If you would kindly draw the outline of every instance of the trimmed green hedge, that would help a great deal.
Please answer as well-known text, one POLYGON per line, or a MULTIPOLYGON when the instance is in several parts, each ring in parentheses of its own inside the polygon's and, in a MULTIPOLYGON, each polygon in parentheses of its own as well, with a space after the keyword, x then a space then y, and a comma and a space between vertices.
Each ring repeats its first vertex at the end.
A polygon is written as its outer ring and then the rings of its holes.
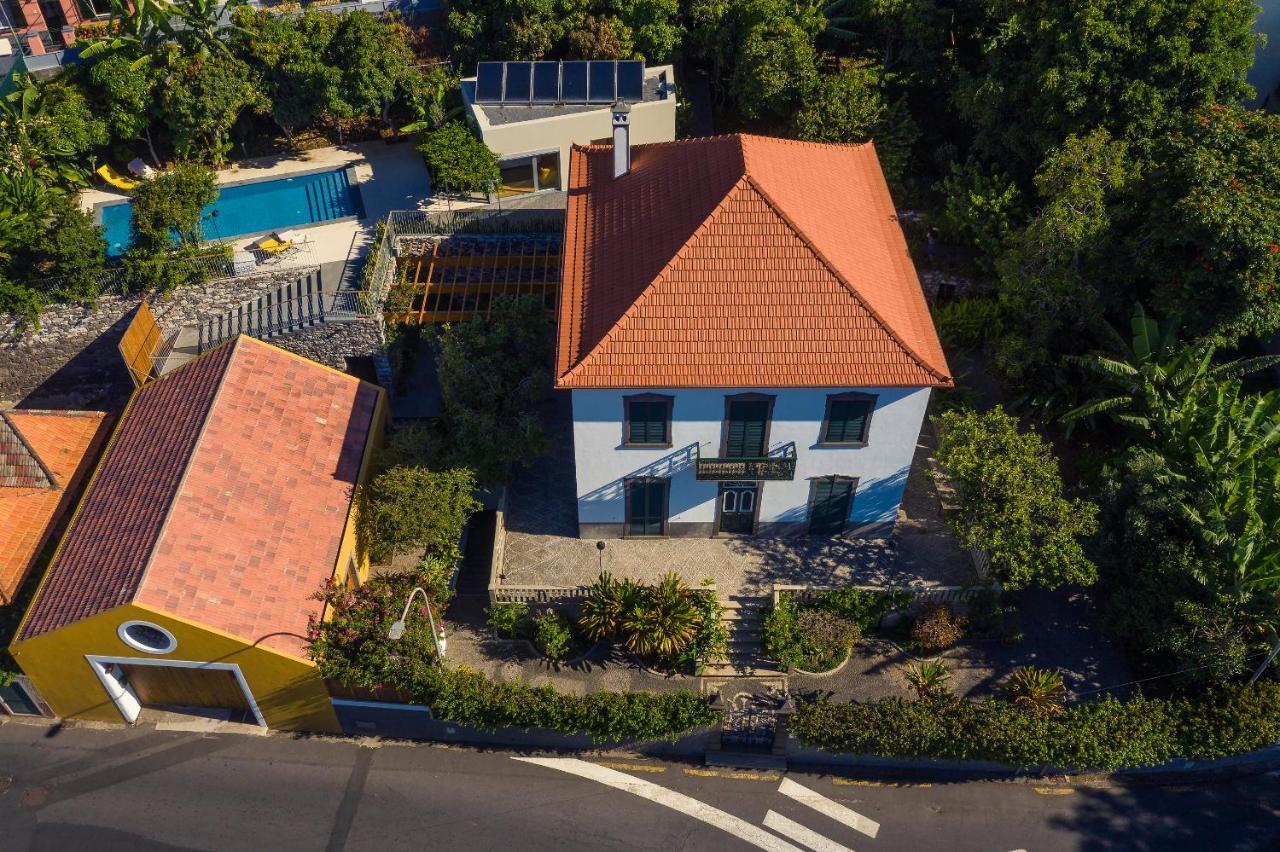
POLYGON ((687 690, 657 693, 596 691, 579 697, 560 693, 550 686, 534 687, 524 683, 498 683, 467 667, 447 670, 423 662, 406 665, 388 681, 413 694, 416 700, 431 707, 436 718, 489 730, 505 727, 552 729, 567 734, 587 734, 597 742, 667 739, 673 741, 691 730, 716 724, 720 715, 709 707, 706 697, 687 690))
POLYGON ((1231 756, 1280 743, 1280 683, 1261 683, 1248 687, 1221 688, 1193 698, 1163 700, 1137 697, 1123 702, 1111 697, 1091 703, 1071 706, 1059 715, 1039 716, 993 698, 979 704, 951 696, 929 701, 913 701, 895 698, 867 704, 820 701, 801 704, 790 720, 789 730, 805 744, 835 752, 888 757, 994 761, 1020 767, 1047 766, 1081 769, 1109 769, 1157 765, 1175 758, 1206 759, 1231 756))

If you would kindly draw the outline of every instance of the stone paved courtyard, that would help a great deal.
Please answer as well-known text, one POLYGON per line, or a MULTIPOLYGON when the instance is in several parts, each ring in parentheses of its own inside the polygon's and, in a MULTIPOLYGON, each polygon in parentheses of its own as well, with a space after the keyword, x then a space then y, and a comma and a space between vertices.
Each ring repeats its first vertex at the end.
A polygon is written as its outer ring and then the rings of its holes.
POLYGON ((509 489, 501 583, 508 586, 570 587, 589 584, 603 568, 618 576, 650 581, 672 570, 693 585, 712 579, 721 597, 769 595, 773 583, 827 585, 851 582, 872 585, 963 585, 973 577, 970 562, 946 530, 935 486, 925 473, 933 446, 932 435, 926 429, 918 445, 895 535, 890 539, 731 538, 677 538, 654 540, 609 539, 602 554, 597 551, 595 540, 576 539, 576 507, 568 397, 549 405, 547 416, 556 450, 517 475, 509 489))

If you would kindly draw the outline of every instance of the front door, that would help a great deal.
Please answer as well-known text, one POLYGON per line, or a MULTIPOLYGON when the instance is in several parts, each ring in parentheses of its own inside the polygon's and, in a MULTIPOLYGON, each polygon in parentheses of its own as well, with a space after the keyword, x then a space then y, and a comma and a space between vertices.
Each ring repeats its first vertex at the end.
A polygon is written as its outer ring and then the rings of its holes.
POLYGON ((626 534, 630 537, 653 537, 665 535, 667 480, 658 478, 638 478, 627 481, 627 525, 626 534))
POLYGON ((811 535, 824 536, 834 536, 843 532, 850 511, 854 484, 853 479, 829 477, 813 480, 809 531, 811 535))
POLYGON ((758 484, 727 484, 720 487, 720 511, 718 532, 725 534, 749 535, 754 532, 755 511, 758 495, 758 484))
POLYGON ((765 441, 769 411, 769 402, 765 400, 730 400, 728 406, 724 458, 758 458, 765 456, 765 441))

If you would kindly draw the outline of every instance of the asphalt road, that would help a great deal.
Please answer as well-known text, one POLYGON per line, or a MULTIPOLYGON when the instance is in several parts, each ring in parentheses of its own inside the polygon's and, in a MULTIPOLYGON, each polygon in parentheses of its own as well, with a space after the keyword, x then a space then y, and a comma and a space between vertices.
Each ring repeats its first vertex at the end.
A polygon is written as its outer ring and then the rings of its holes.
POLYGON ((991 852, 1070 850, 1280 850, 1280 775, 1253 776, 1218 785, 1037 787, 1026 783, 992 782, 901 786, 828 776, 711 770, 692 765, 611 758, 544 758, 422 745, 360 746, 350 741, 275 736, 199 735, 143 730, 67 728, 59 731, 12 722, 0 725, 0 850, 172 852, 191 850, 646 850, 854 849, 863 852, 940 849, 991 852))

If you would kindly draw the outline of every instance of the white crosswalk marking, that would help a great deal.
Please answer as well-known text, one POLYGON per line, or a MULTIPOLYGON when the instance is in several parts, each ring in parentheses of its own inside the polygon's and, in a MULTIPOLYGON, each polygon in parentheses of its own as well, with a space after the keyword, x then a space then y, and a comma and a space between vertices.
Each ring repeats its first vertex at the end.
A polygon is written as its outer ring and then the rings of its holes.
POLYGON ((880 824, 847 807, 836 802, 789 779, 782 779, 778 792, 860 832, 872 838, 877 836, 880 824))
POLYGON ((854 851, 770 809, 766 814, 763 824, 767 827, 807 847, 815 852, 852 852, 854 851))
POLYGON ((616 770, 573 758, 551 758, 513 757, 514 760, 555 769, 600 783, 641 797, 677 811, 722 830, 758 848, 775 852, 804 852, 801 849, 740 818, 685 795, 616 770))

